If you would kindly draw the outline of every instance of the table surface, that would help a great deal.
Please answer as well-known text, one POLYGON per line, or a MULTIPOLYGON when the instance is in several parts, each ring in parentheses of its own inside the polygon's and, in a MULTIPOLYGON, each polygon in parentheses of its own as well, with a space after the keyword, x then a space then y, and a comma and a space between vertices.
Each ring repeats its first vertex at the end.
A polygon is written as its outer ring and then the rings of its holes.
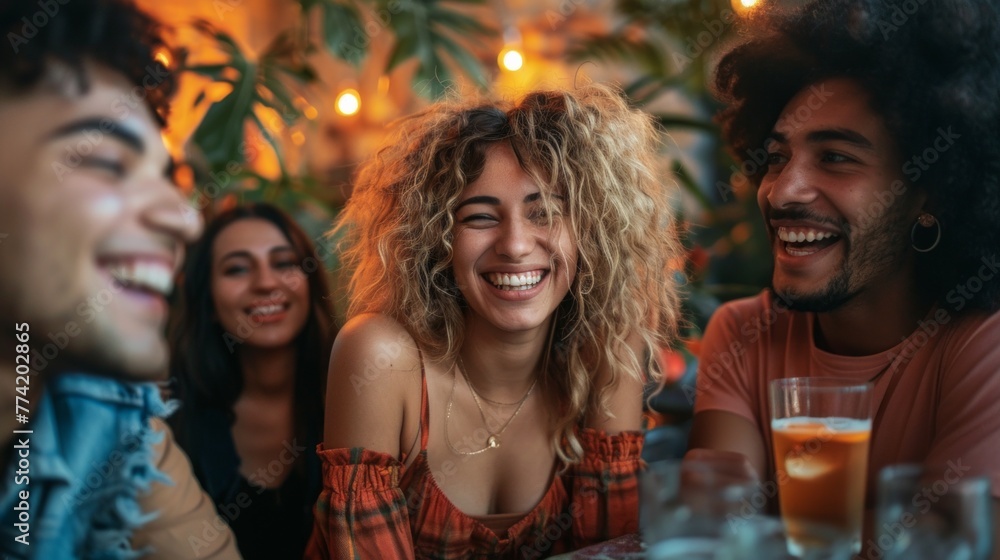
POLYGON ((645 557, 645 548, 638 534, 630 534, 572 552, 550 557, 550 560, 640 560, 645 557))

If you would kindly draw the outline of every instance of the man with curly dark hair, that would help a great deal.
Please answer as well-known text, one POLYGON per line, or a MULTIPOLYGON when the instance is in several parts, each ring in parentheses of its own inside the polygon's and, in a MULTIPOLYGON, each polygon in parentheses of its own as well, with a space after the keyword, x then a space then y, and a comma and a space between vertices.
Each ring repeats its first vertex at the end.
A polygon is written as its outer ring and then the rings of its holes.
POLYGON ((0 137, 0 338, 0 398, 3 402, 0 499, 0 552, 4 558, 63 560, 78 558, 237 558, 233 537, 194 478, 189 462, 160 418, 170 411, 154 382, 165 377, 168 352, 162 331, 167 311, 166 299, 185 244, 197 237, 201 223, 170 180, 171 161, 160 132, 174 77, 154 56, 162 46, 153 19, 118 0, 8 0, 0 4, 0 121, 5 131, 0 137))
POLYGON ((716 93, 727 106, 720 116, 725 138, 756 190, 775 260, 771 289, 756 297, 723 305, 704 333, 691 448, 737 453, 766 480, 778 480, 786 467, 774 463, 767 393, 770 380, 787 377, 836 377, 874 384, 873 423, 866 502, 871 508, 877 473, 888 464, 912 462, 933 466, 956 462, 992 477, 994 498, 1000 496, 1000 255, 1000 18, 997 3, 968 0, 829 0, 792 10, 766 10, 748 22, 748 37, 721 57, 715 78, 716 93))

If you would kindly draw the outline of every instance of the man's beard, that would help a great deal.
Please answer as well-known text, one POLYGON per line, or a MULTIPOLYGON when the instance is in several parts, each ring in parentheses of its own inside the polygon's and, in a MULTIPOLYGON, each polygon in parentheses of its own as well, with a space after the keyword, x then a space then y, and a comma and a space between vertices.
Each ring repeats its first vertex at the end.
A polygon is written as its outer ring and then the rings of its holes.
POLYGON ((770 289, 777 296, 792 310, 821 313, 834 311, 848 303, 863 291, 865 286, 892 265, 886 263, 901 263, 908 249, 907 238, 893 234, 904 230, 905 222, 899 217, 890 216, 858 239, 852 238, 851 229, 848 225, 843 226, 844 261, 842 266, 820 291, 806 294, 789 289, 779 292, 774 289, 773 283, 770 289))
POLYGON ((851 291, 849 287, 850 271, 845 268, 837 276, 833 278, 821 292, 810 294, 801 294, 792 289, 781 292, 777 292, 772 285, 770 289, 773 295, 780 299, 789 310, 820 313, 834 311, 848 302, 858 294, 859 290, 851 291))

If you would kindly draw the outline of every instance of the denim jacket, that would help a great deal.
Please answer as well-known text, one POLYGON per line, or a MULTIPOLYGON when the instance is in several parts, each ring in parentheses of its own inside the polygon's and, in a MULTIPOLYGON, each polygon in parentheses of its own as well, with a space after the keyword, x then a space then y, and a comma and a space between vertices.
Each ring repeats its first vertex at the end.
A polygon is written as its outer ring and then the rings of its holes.
POLYGON ((84 559, 115 560, 137 558, 144 552, 132 549, 129 539, 134 528, 155 518, 156 513, 142 513, 137 500, 138 493, 147 491, 153 481, 170 482, 153 464, 151 446, 164 436, 150 430, 150 417, 167 415, 172 409, 162 401, 157 386, 152 383, 133 383, 87 374, 59 374, 50 379, 26 428, 31 434, 15 434, 10 464, 6 466, 0 496, 0 550, 5 558, 56 560, 84 559), (23 506, 19 493, 26 490, 28 494, 27 546, 16 540, 23 532, 17 527, 23 506), (21 453, 26 446, 29 467, 25 484, 15 483, 21 453))

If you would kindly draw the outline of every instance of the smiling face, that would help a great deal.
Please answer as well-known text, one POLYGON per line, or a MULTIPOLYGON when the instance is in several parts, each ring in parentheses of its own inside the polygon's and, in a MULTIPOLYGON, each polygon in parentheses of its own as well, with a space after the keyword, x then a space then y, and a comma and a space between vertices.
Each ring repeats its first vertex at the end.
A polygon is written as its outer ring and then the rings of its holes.
POLYGON ((270 221, 259 218, 246 218, 234 222, 223 229, 212 243, 211 290, 215 308, 215 316, 224 330, 240 339, 246 347, 261 349, 277 349, 290 345, 302 330, 309 316, 310 298, 308 280, 300 266, 302 258, 281 231, 270 221))
POLYGON ((184 243, 192 241, 200 232, 200 220, 168 178, 169 160, 158 126, 144 103, 131 97, 133 86, 122 75, 91 63, 85 66, 91 88, 84 94, 76 90, 74 80, 56 64, 50 64, 51 75, 25 93, 0 92, 0 119, 6 130, 0 140, 0 230, 7 235, 0 243, 0 294, 0 317, 5 322, 29 322, 33 347, 42 354, 45 374, 72 369, 136 379, 150 379, 164 374, 168 353, 162 330, 167 314, 166 294, 171 291, 173 275, 181 261, 184 243))
POLYGON ((482 320, 499 331, 514 332, 546 328, 555 309, 567 294, 574 279, 577 261, 577 247, 570 231, 561 218, 548 219, 536 182, 521 168, 513 151, 507 143, 493 145, 487 150, 484 169, 479 178, 464 188, 455 212, 452 266, 456 282, 468 305, 467 322, 482 320))
POLYGON ((882 118, 871 109, 869 94, 851 79, 830 79, 805 89, 789 102, 776 123, 768 144, 768 167, 757 196, 772 242, 775 261, 772 288, 796 309, 829 312, 862 293, 878 286, 893 288, 912 281, 912 256, 909 233, 924 197, 902 181, 902 160, 882 118), (817 96, 818 91, 829 95, 817 96))

